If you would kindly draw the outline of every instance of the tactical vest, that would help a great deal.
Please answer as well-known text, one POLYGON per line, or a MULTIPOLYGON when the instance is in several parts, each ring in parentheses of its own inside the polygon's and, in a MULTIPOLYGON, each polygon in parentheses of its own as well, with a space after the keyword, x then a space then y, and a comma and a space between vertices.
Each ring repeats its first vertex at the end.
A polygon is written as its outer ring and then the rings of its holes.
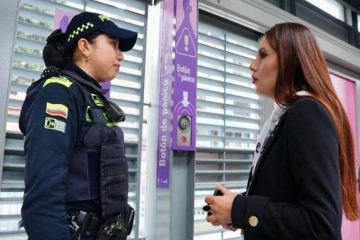
POLYGON ((105 107, 107 99, 95 89, 91 89, 87 83, 84 87, 84 80, 80 79, 78 75, 71 74, 70 78, 78 85, 83 95, 85 111, 85 115, 78 130, 78 135, 75 148, 69 166, 67 183, 66 188, 66 201, 84 201, 91 200, 100 201, 101 207, 101 214, 104 218, 118 214, 127 210, 128 190, 128 166, 124 151, 124 136, 122 131, 115 122, 111 121, 105 107))

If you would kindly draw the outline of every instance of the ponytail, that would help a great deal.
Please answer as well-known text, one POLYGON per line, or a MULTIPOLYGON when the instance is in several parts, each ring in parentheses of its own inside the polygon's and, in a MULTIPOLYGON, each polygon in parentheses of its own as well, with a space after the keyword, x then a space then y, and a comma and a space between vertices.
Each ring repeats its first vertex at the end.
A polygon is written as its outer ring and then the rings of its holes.
POLYGON ((47 42, 43 49, 43 60, 47 68, 48 67, 55 67, 61 69, 63 69, 66 61, 67 61, 67 59, 65 55, 65 33, 62 33, 61 29, 57 29, 51 33, 46 40, 47 42))

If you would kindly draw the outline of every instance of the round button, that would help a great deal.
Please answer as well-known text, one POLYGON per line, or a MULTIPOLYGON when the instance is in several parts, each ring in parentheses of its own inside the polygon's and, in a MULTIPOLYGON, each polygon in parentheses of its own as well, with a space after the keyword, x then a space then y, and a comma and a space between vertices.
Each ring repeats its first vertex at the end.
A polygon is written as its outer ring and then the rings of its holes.
POLYGON ((184 132, 189 130, 190 126, 190 122, 189 118, 185 116, 181 116, 179 119, 179 126, 180 130, 184 132))
POLYGON ((183 135, 181 139, 183 143, 186 143, 187 139, 185 136, 184 137, 183 135))
POLYGON ((256 216, 252 216, 249 218, 249 222, 250 226, 255 227, 258 225, 258 218, 256 216))

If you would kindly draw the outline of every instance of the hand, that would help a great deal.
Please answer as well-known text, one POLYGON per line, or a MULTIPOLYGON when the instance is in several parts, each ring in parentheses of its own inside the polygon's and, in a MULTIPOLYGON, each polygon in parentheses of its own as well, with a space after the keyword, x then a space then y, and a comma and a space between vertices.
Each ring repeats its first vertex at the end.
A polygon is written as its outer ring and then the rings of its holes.
POLYGON ((224 224, 226 225, 222 224, 222 227, 227 230, 234 231, 238 230, 237 229, 233 227, 233 226, 229 224, 224 224))
POLYGON ((209 216, 207 216, 207 221, 211 223, 211 224, 215 226, 222 225, 226 225, 230 223, 231 223, 231 212, 233 201, 235 197, 237 194, 230 191, 223 186, 219 184, 218 184, 216 188, 220 190, 223 194, 223 196, 209 196, 205 198, 205 202, 209 205, 211 209, 208 211, 212 214, 209 216))

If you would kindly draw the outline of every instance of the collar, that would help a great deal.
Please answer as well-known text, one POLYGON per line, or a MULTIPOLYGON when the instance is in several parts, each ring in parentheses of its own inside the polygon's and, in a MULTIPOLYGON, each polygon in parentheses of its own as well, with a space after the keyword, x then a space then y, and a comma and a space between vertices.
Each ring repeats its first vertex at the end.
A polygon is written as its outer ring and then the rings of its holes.
POLYGON ((91 77, 85 72, 80 68, 78 66, 71 62, 69 62, 65 65, 64 70, 68 70, 73 71, 79 75, 84 79, 87 81, 88 81, 93 85, 100 89, 101 90, 102 88, 100 84, 94 79, 91 77))

